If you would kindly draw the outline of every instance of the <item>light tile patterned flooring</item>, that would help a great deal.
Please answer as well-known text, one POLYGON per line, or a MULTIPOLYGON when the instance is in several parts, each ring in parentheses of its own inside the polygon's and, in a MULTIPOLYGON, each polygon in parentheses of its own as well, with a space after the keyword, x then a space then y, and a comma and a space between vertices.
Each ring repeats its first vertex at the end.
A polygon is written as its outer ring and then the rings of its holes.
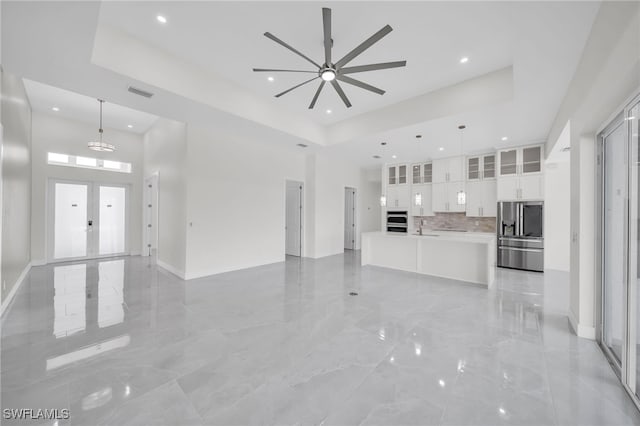
MULTIPOLYGON (((496 287, 491 290, 458 282, 367 266, 360 268, 358 252, 315 260, 291 258, 285 262, 184 282, 158 268, 146 258, 136 257, 34 267, 2 324, 1 372, 2 408, 68 408, 72 418, 57 425, 153 425, 314 424, 337 425, 373 424, 494 425, 640 425, 640 416, 595 343, 572 336, 566 317, 557 312, 566 304, 566 276, 498 269, 496 287)), ((4 420, 2 424, 31 424, 4 420)))

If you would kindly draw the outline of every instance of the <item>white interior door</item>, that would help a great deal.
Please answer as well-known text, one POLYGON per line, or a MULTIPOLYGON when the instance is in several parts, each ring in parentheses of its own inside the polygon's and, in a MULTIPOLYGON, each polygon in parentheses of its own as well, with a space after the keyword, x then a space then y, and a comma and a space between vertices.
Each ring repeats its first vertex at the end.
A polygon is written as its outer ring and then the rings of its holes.
POLYGON ((287 181, 286 185, 285 232, 285 251, 287 255, 301 256, 302 236, 302 205, 303 199, 302 195, 303 185, 301 182, 287 181))
POLYGON ((355 245, 356 209, 356 189, 347 187, 345 189, 345 200, 344 237, 344 248, 352 250, 355 249, 355 245))
POLYGON ((53 204, 53 259, 57 260, 66 259, 84 258, 88 256, 92 224, 89 214, 90 205, 91 185, 87 183, 52 182, 53 204))
POLYGON ((52 181, 50 185, 51 202, 49 210, 50 236, 51 242, 49 258, 55 261, 81 259, 104 256, 123 255, 128 253, 128 186, 67 181, 52 181))

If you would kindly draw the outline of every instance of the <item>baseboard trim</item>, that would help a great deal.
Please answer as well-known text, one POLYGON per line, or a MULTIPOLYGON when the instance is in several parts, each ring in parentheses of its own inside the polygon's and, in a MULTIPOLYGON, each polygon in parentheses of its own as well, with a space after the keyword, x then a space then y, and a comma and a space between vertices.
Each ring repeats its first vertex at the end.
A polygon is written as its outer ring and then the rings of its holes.
POLYGON ((5 313, 9 311, 11 305, 20 286, 21 286, 25 279, 32 266, 32 262, 29 262, 23 270, 7 296, 2 302, 0 310, 0 317, 4 318, 5 313))
POLYGON ((587 326, 582 325, 577 321, 573 312, 569 309, 568 316, 569 321, 574 333, 579 337, 592 340, 596 340, 596 332, 595 327, 587 326))
POLYGON ((185 273, 182 271, 180 271, 167 263, 162 261, 159 259, 156 260, 157 266, 158 266, 166 270, 172 274, 183 280, 185 280, 185 273))

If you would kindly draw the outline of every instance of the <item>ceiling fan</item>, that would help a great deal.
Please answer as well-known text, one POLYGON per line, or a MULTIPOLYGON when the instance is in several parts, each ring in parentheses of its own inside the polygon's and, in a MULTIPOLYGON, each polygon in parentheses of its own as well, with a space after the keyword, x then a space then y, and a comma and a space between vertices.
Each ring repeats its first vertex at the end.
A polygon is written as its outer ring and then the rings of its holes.
POLYGON ((346 74, 349 74, 406 66, 406 61, 401 61, 346 67, 344 66, 392 31, 391 26, 387 25, 359 45, 336 62, 332 62, 332 51, 333 41, 331 37, 331 8, 322 8, 323 21, 324 43, 325 56, 323 65, 319 64, 269 32, 265 32, 264 36, 285 47, 317 67, 318 71, 253 68, 253 72, 293 72, 317 74, 316 76, 274 96, 279 97, 288 93, 295 89, 318 79, 322 80, 308 108, 313 109, 324 86, 329 81, 347 107, 352 106, 338 82, 344 82, 378 94, 383 95, 386 91, 350 77, 346 74))

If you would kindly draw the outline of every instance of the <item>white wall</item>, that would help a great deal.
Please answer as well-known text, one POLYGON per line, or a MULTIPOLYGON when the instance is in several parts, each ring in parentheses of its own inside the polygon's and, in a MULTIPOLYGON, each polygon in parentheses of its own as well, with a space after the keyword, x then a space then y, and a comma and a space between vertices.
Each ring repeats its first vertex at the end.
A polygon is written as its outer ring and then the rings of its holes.
POLYGON ((571 170, 569 161, 554 163, 545 163, 545 184, 544 192, 545 196, 544 223, 545 249, 544 262, 545 270, 550 269, 570 272, 570 257, 571 223, 570 219, 571 193, 571 170))
POLYGON ((546 152, 551 153, 568 121, 570 123, 571 155, 571 249, 570 272, 571 278, 570 301, 570 321, 579 336, 595 339, 595 277, 596 273, 595 256, 595 168, 595 134, 599 127, 605 124, 609 117, 620 109, 624 100, 640 89, 640 2, 602 2, 577 69, 556 117, 547 141, 546 152))
POLYGON ((2 157, 2 244, 3 248, 1 262, 2 287, 0 293, 4 309, 6 305, 5 300, 17 283, 21 275, 29 265, 31 258, 31 177, 31 108, 21 79, 2 71, 2 116, 3 134, 2 157))
POLYGON ((368 170, 363 170, 361 175, 360 194, 360 199, 362 203, 360 211, 361 232, 381 231, 381 220, 382 208, 380 204, 381 189, 382 185, 381 178, 382 173, 380 169, 372 169, 368 170))
POLYGON ((97 125, 92 125, 40 112, 33 112, 33 142, 32 197, 33 213, 31 223, 31 255, 34 263, 43 263, 49 259, 47 231, 47 220, 48 180, 53 179, 63 179, 102 183, 128 184, 130 188, 129 225, 129 247, 131 254, 140 254, 142 232, 140 219, 142 212, 142 168, 143 146, 142 137, 134 133, 105 128, 103 138, 116 146, 116 151, 112 153, 90 151, 87 146, 88 141, 96 139, 98 134, 97 125), (132 164, 132 174, 51 165, 47 164, 47 152, 53 152, 127 162, 132 164))
POLYGON ((224 136, 212 129, 189 125, 187 132, 188 136, 187 173, 188 177, 187 196, 187 279, 285 260, 285 198, 286 180, 305 181, 305 159, 302 150, 286 149, 259 141, 251 141, 239 139, 231 140, 232 136, 224 136))
MULTIPOLYGON (((154 174, 158 173, 158 239, 157 260, 159 265, 181 277, 185 277, 186 255, 186 212, 187 208, 186 183, 186 157, 187 147, 185 123, 160 118, 143 136, 144 144, 144 155, 143 176, 141 180, 154 174)), ((141 215, 137 221, 141 223, 141 215)))

